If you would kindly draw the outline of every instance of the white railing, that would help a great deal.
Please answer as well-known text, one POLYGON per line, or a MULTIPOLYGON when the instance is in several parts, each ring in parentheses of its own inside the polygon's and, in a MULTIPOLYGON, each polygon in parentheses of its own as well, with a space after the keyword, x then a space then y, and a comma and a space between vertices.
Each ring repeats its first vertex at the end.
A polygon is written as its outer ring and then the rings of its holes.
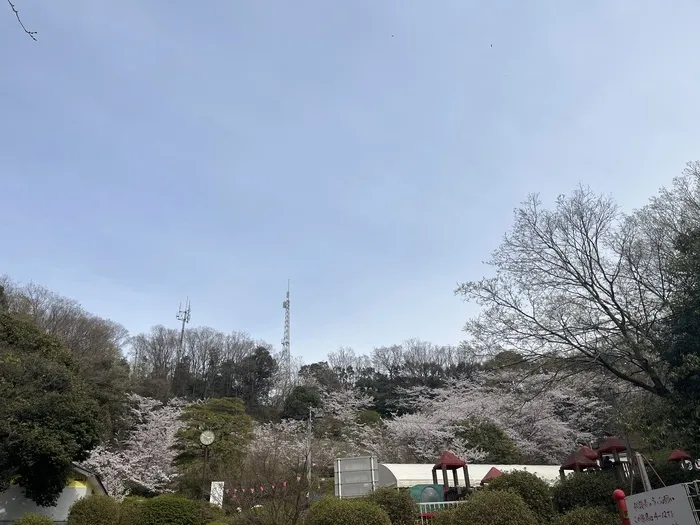
POLYGON ((692 511, 697 522, 700 523, 700 479, 692 482, 684 483, 688 497, 690 501, 692 511))
POLYGON ((459 505, 466 502, 464 501, 445 501, 443 502, 438 502, 420 503, 418 504, 420 512, 421 518, 421 524, 424 525, 430 523, 430 517, 425 517, 425 515, 435 514, 436 513, 459 505))

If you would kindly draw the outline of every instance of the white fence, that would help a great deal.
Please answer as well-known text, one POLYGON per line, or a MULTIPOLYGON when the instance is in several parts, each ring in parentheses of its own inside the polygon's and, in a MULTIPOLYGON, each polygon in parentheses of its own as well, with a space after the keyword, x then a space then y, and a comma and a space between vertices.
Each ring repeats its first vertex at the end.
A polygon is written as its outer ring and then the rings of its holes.
POLYGON ((700 480, 696 480, 685 484, 687 494, 690 501, 690 505, 694 515, 697 522, 700 523, 700 480))
POLYGON ((465 503, 465 501, 446 501, 444 502, 435 502, 419 503, 418 505, 420 510, 421 520, 421 525, 429 524, 431 517, 423 517, 426 515, 430 515, 459 505, 465 503))

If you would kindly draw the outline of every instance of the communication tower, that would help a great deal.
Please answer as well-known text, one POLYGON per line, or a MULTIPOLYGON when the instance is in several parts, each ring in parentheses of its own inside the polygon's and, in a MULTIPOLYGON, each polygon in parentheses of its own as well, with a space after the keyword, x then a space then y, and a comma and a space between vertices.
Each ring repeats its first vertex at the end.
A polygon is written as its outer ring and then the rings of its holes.
POLYGON ((190 320, 191 316, 191 305, 188 297, 187 297, 184 310, 181 303, 179 309, 176 315, 177 320, 181 321, 181 329, 178 348, 177 363, 181 361, 183 353, 184 336, 186 324, 188 324, 190 320))
POLYGON ((291 379, 291 362, 290 339, 290 282, 288 279, 288 286, 285 299, 283 303, 283 307, 285 311, 284 326, 284 333, 282 341, 283 355, 284 363, 286 367, 287 379, 289 382, 291 379))

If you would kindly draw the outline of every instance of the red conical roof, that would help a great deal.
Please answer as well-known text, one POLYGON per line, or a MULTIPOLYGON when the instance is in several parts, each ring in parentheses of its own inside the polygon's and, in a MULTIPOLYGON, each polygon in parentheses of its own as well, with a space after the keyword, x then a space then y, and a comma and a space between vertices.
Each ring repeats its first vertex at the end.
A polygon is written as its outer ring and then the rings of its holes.
POLYGON ((579 450, 567 457, 560 468, 563 470, 577 470, 589 468, 593 468, 598 466, 597 462, 593 460, 588 458, 579 450))
POLYGON ((483 485, 496 478, 502 475, 501 471, 495 467, 491 467, 491 468, 480 482, 482 486, 483 485))
POLYGON ((445 451, 434 466, 433 469, 440 469, 444 468, 449 469, 454 469, 464 467, 467 463, 460 459, 452 453, 448 451, 445 451))
POLYGON ((584 445, 579 448, 578 452, 583 455, 587 458, 591 460, 597 460, 599 457, 599 453, 594 450, 593 450, 587 446, 584 445))
POLYGON ((626 446, 619 438, 615 437, 608 437, 601 444, 598 448, 598 453, 605 454, 615 452, 623 452, 627 450, 626 446))
POLYGON ((678 462, 686 460, 692 460, 692 458, 689 454, 684 451, 680 449, 674 449, 668 457, 668 462, 678 462))

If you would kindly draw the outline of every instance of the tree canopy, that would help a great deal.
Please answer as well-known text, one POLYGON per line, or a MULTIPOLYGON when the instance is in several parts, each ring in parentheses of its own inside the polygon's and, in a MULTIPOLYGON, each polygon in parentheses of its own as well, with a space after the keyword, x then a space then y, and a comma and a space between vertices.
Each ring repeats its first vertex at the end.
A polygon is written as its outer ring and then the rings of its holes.
POLYGON ((686 232, 679 234, 675 243, 676 250, 672 265, 672 281, 676 291, 671 302, 671 313, 665 320, 667 346, 663 355, 669 371, 669 380, 673 393, 673 406, 668 423, 685 436, 686 447, 700 452, 700 261, 700 229, 694 227, 686 232))
POLYGON ((0 397, 4 400, 0 407, 0 483, 5 486, 13 481, 23 487, 27 496, 43 506, 53 504, 65 486, 72 462, 85 460, 93 448, 99 444, 101 429, 98 403, 78 375, 76 366, 69 351, 54 337, 44 332, 31 322, 6 312, 0 312, 0 397))
POLYGON ((177 432, 174 447, 178 454, 174 459, 180 474, 176 479, 177 484, 183 492, 201 497, 202 473, 204 469, 205 453, 209 458, 208 471, 204 472, 209 480, 222 479, 240 471, 245 454, 252 435, 252 420, 245 412, 245 407, 242 401, 236 398, 213 398, 201 403, 195 403, 185 407, 180 417, 183 427, 177 432), (205 451, 200 441, 200 435, 204 430, 213 431, 216 440, 205 451))

